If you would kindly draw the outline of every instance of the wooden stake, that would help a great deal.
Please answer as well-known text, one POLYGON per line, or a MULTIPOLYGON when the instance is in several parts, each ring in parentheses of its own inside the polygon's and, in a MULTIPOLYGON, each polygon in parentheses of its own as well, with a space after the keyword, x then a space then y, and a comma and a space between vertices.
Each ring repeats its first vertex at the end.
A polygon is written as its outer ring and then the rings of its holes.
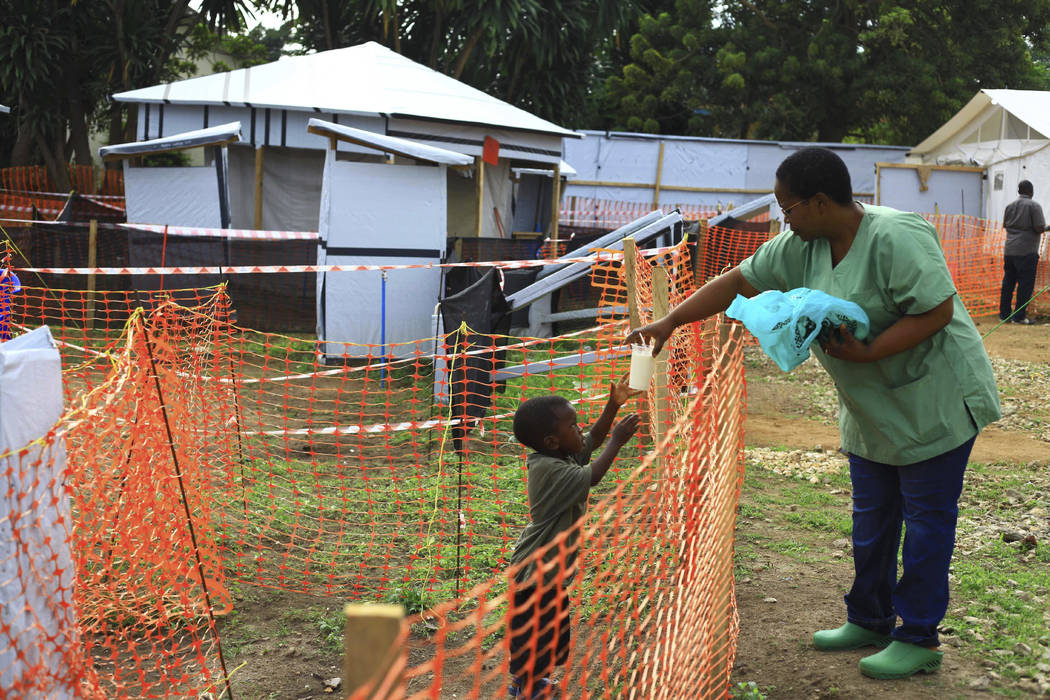
POLYGON ((656 173, 652 206, 654 210, 659 209, 659 204, 662 174, 662 168, 664 157, 665 144, 661 139, 659 146, 658 160, 656 173))
POLYGON ((636 245, 634 237, 627 237, 623 239, 624 262, 624 268, 630 329, 635 329, 641 326, 640 314, 638 306, 637 295, 636 245))
MULTIPOLYGON (((95 305, 96 277, 94 272, 89 272, 87 280, 87 292, 86 325, 89 329, 94 327, 95 305)), ((97 265, 97 240, 98 224, 97 220, 91 219, 89 225, 88 258, 88 267, 93 270, 97 265)))
POLYGON ((556 252, 559 236, 560 195, 561 180, 560 182, 560 163, 554 166, 553 171, 552 185, 551 232, 551 238, 556 252))
POLYGON ((263 176, 264 146, 257 146, 255 154, 254 191, 254 229, 258 230, 262 229, 263 180, 263 176))
POLYGON ((482 236, 483 224, 484 178, 485 163, 481 156, 475 156, 475 182, 476 208, 475 236, 479 238, 482 236))
POLYGON ((698 235, 696 250, 696 258, 694 267, 695 283, 698 288, 707 281, 704 277, 706 267, 708 228, 708 221, 705 219, 700 221, 700 227, 698 235))
POLYGON ((398 605, 378 604, 347 604, 343 610, 346 619, 345 642, 342 680, 344 697, 349 697, 364 687, 373 686, 368 692, 367 698, 378 698, 374 691, 396 660, 405 653, 398 641, 405 614, 404 608, 398 605))
MULTIPOLYGON (((656 358, 654 376, 655 383, 653 405, 650 414, 653 422, 652 429, 654 444, 658 446, 662 440, 670 424, 670 410, 668 380, 668 370, 670 351, 669 341, 656 358)), ((661 266, 655 266, 652 271, 653 303, 653 319, 660 319, 667 315, 670 311, 668 284, 669 280, 666 269, 661 266)), ((661 456, 656 462, 662 473, 664 462, 661 456)))

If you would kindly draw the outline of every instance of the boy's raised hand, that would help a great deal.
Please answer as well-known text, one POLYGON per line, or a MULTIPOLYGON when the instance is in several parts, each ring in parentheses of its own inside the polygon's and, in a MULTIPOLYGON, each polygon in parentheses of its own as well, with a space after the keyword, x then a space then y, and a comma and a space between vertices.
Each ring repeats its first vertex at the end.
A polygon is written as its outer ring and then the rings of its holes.
POLYGON ((612 430, 612 442, 622 445, 627 443, 637 430, 640 423, 640 419, 637 413, 630 413, 617 423, 612 430))
POLYGON ((630 399, 643 393, 642 390, 631 389, 629 386, 629 371, 623 374, 618 380, 610 385, 610 399, 618 406, 622 406, 630 399))

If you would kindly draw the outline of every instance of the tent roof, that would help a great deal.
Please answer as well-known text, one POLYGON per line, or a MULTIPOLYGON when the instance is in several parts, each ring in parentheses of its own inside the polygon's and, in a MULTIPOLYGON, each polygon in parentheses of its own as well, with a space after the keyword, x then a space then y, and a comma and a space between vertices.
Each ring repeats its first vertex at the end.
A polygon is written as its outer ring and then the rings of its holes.
POLYGON ((578 138, 577 134, 533 115, 452 78, 413 61, 375 42, 302 56, 286 57, 276 62, 114 94, 113 99, 121 102, 224 105, 432 119, 578 138))
POLYGON ((108 160, 187 149, 191 148, 220 145, 240 141, 241 123, 236 121, 225 124, 151 140, 106 146, 99 149, 99 154, 103 159, 108 160))
POLYGON ((932 152, 950 140, 990 104, 999 106, 1042 134, 1050 134, 1050 91, 1017 90, 1003 89, 982 89, 961 109, 950 119, 932 134, 911 150, 909 154, 922 155, 932 152))
POLYGON ((473 163, 473 158, 459 153, 401 138, 384 135, 330 122, 312 117, 308 123, 308 132, 331 137, 386 152, 432 163, 440 163, 450 165, 467 165, 473 163))

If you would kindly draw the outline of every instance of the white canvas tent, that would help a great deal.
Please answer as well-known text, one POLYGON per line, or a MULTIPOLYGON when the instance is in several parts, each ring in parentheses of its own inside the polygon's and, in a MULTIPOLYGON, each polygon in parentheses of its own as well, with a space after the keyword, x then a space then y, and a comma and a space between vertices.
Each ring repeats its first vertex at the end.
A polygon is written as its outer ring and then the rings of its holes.
MULTIPOLYGON (((969 175, 955 175, 956 180, 967 177, 971 188, 974 182, 982 183, 981 209, 964 212, 992 219, 1000 219, 1005 206, 1016 197, 1018 182, 1025 179, 1033 181, 1037 199, 1050 193, 1050 91, 986 89, 980 91, 957 113, 942 126, 910 151, 909 158, 916 166, 932 166, 963 173, 967 168, 974 169, 969 175)), ((924 183, 928 191, 935 185, 931 177, 924 183)), ((917 177, 912 179, 915 188, 919 187, 917 177)))
MULTIPOLYGON (((294 57, 267 64, 115 94, 112 99, 138 105, 138 139, 147 140, 237 120, 243 125, 244 145, 230 147, 232 227, 317 231, 326 140, 308 132, 307 125, 311 118, 446 149, 472 157, 475 166, 470 173, 448 173, 447 233, 452 236, 508 237, 512 229, 512 167, 555 169, 562 159, 562 139, 580 136, 413 61, 371 41, 357 46, 294 57), (493 165, 481 161, 486 141, 498 143, 498 161, 493 165)), ((336 147, 341 157, 362 157, 361 149, 340 140, 336 147)))

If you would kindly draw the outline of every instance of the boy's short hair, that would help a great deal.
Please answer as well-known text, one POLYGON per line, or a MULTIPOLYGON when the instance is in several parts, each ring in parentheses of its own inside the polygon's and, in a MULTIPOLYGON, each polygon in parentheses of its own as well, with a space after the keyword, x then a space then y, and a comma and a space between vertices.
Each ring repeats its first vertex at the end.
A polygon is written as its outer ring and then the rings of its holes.
POLYGON ((820 147, 806 147, 787 157, 777 168, 775 176, 788 190, 802 199, 808 199, 822 192, 838 204, 848 205, 853 201, 850 174, 843 160, 834 152, 829 149, 820 147))
POLYGON ((514 415, 513 424, 514 435, 519 442, 533 450, 540 451, 543 447, 544 439, 554 433, 558 418, 557 409, 570 405, 566 398, 552 394, 531 398, 520 404, 514 415))
POLYGON ((1034 193, 1034 189, 1033 185, 1030 181, 1026 180, 1021 180, 1018 185, 1018 193, 1024 195, 1031 197, 1034 193))

